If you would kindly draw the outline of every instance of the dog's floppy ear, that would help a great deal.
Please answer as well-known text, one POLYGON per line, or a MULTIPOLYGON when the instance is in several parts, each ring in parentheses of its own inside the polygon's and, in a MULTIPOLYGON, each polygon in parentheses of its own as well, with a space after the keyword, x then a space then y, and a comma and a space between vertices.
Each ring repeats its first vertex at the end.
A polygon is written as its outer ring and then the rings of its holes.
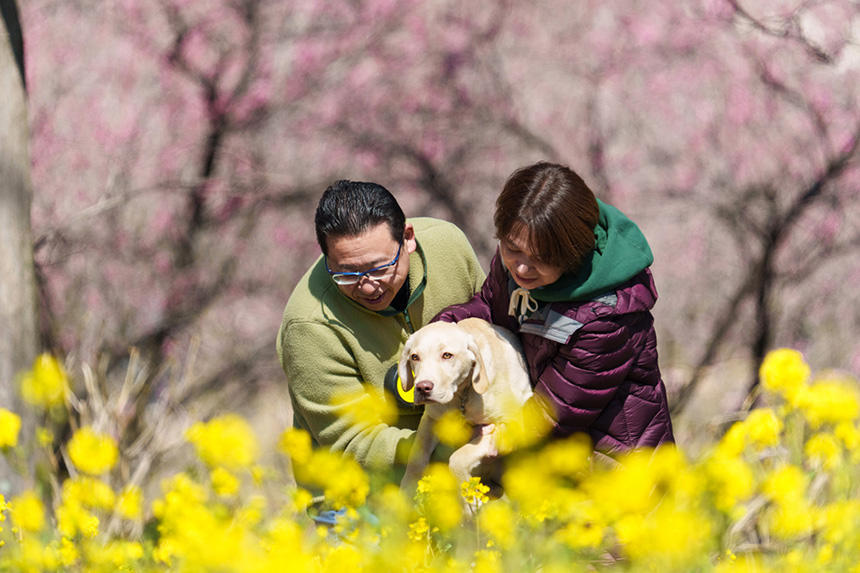
POLYGON ((489 380, 486 367, 477 343, 474 338, 470 334, 469 338, 468 349, 474 357, 474 362, 471 375, 473 389, 478 394, 483 394, 489 389, 489 380))
POLYGON ((398 367, 398 373, 402 390, 407 392, 414 386, 414 375, 409 361, 409 357, 411 353, 412 341, 411 337, 407 341, 402 352, 398 367))

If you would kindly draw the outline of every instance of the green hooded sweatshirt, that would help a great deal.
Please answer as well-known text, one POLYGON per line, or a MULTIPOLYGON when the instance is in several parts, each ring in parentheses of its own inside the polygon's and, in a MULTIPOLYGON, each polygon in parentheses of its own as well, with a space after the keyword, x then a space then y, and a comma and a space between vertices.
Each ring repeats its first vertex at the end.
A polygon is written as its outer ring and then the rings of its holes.
POLYGON ((485 277, 475 254, 463 232, 451 223, 431 218, 415 218, 408 221, 413 224, 418 247, 409 257, 409 283, 413 289, 405 313, 392 310, 374 312, 346 297, 331 280, 321 257, 299 281, 286 305, 277 341, 277 353, 287 377, 296 426, 308 430, 317 445, 349 453, 362 465, 372 467, 390 467, 408 452, 422 412, 421 408, 400 404, 396 421, 391 424, 355 420, 332 402, 347 397, 359 405, 366 388, 383 391, 386 377, 398 361, 403 345, 410 334, 424 325, 447 306, 467 301, 480 289, 485 277))
POLYGON ((554 283, 528 291, 534 300, 546 302, 575 301, 588 301, 628 281, 653 263, 653 254, 643 234, 637 225, 616 208, 597 199, 599 210, 599 219, 595 231, 595 248, 577 272, 564 274, 554 283))

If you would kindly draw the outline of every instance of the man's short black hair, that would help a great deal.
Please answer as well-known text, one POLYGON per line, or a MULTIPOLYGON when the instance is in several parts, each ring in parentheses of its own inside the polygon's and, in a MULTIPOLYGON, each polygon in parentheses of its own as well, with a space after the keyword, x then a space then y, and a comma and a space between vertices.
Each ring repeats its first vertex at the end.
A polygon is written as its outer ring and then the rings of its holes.
POLYGON ((331 236, 338 237, 345 237, 358 235, 381 223, 387 223, 393 239, 398 242, 402 241, 405 227, 405 217, 401 208, 392 194, 383 186, 375 183, 340 180, 329 186, 322 195, 315 214, 315 228, 317 239, 323 254, 327 256, 327 238, 331 236))

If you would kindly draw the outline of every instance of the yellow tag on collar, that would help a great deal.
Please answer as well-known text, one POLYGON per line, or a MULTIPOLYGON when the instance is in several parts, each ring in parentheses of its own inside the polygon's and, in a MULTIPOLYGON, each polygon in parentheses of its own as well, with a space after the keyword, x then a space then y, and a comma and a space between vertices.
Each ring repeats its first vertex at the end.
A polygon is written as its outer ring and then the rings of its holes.
POLYGON ((396 382, 397 391, 400 399, 405 402, 410 404, 414 404, 414 386, 407 391, 403 390, 402 384, 399 376, 398 375, 396 382))

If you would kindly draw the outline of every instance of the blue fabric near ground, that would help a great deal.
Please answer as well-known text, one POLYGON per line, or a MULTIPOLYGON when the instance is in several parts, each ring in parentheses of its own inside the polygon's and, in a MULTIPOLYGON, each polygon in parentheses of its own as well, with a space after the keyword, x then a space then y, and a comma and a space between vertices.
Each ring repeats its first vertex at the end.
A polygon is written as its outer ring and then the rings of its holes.
POLYGON ((337 510, 329 510, 321 511, 318 515, 312 516, 313 521, 319 524, 331 525, 335 525, 340 517, 341 518, 345 515, 346 511, 345 509, 341 509, 337 510))

